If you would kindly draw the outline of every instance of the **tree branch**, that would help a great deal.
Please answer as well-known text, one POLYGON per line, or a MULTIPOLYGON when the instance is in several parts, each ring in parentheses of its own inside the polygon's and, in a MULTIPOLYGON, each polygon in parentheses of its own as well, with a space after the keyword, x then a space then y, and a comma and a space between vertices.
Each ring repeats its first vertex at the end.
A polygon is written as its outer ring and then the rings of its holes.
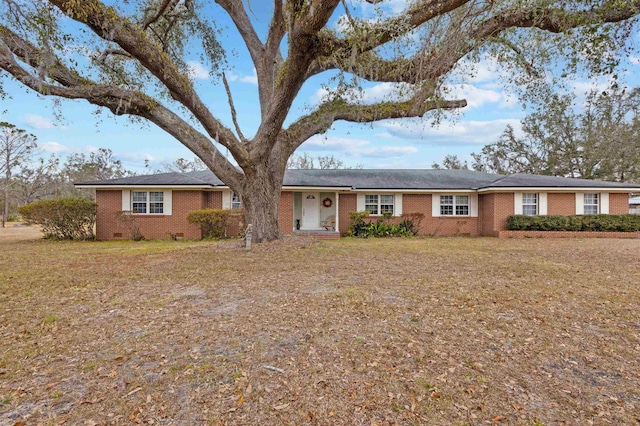
POLYGON ((222 75, 223 83, 227 94, 231 112, 233 122, 239 137, 242 142, 247 143, 248 141, 244 136, 237 121, 237 115, 236 110, 234 105, 231 91, 227 81, 226 76, 223 71, 222 75))
MULTIPOLYGON (((291 20, 288 41, 288 53, 286 61, 279 68, 275 83, 273 95, 254 140, 259 142, 252 145, 250 151, 251 158, 258 161, 267 157, 276 143, 277 138, 272 136, 279 134, 292 103, 304 82, 307 69, 318 53, 317 46, 318 34, 326 24, 337 6, 340 0, 312 0, 310 4, 299 12, 293 11, 289 14, 291 20)), ((288 7, 296 8, 295 2, 288 7)))
POLYGON ((145 18, 141 23, 142 30, 146 30, 152 23, 154 23, 164 14, 166 10, 175 7, 179 0, 162 0, 156 9, 152 13, 148 14, 145 18))
POLYGON ((0 67, 29 88, 45 96, 56 96, 71 99, 83 99, 95 105, 108 108, 116 115, 132 115, 142 117, 154 123, 173 136, 193 152, 214 171, 222 179, 231 184, 240 182, 242 175, 215 147, 210 140, 192 127, 184 120, 154 99, 140 92, 127 90, 110 85, 100 85, 80 76, 75 72, 69 69, 56 59, 54 66, 49 69, 48 77, 60 85, 51 84, 32 75, 14 59, 14 54, 31 67, 38 68, 43 57, 40 51, 28 42, 22 39, 5 27, 0 26, 0 67))
POLYGON ((416 117, 422 117, 426 112, 437 109, 456 109, 465 107, 467 104, 466 100, 427 99, 434 93, 430 90, 419 90, 410 100, 391 102, 382 102, 371 105, 360 105, 347 102, 341 99, 332 100, 324 103, 315 111, 299 119, 283 132, 281 136, 285 143, 287 151, 291 154, 305 141, 314 135, 323 133, 329 129, 335 121, 340 120, 357 123, 368 123, 388 119, 416 117))
MULTIPOLYGON (((416 12, 414 8, 408 12, 403 24, 394 28, 394 23, 384 24, 391 28, 385 31, 377 27, 371 28, 364 26, 358 30, 354 30, 354 34, 359 32, 364 41, 354 41, 357 36, 351 35, 344 39, 340 39, 330 32, 323 32, 321 39, 324 53, 310 66, 307 77, 332 69, 353 73, 369 81, 415 83, 424 79, 433 79, 451 70, 460 59, 484 42, 498 35, 508 28, 537 28, 547 32, 559 33, 573 28, 601 23, 619 22, 633 17, 640 9, 640 0, 630 2, 620 8, 614 0, 610 0, 600 7, 589 10, 579 10, 572 12, 557 8, 540 9, 497 10, 495 15, 481 21, 466 32, 459 31, 455 37, 449 37, 446 43, 454 43, 457 47, 430 53, 426 55, 421 52, 408 59, 394 60, 384 60, 371 51, 389 41, 390 37, 408 32, 420 25, 465 3, 444 2, 440 8, 431 8, 429 14, 425 11, 416 12), (353 49, 357 49, 355 56, 353 49)), ((510 45, 513 50, 517 52, 517 46, 510 45)), ((424 7, 431 2, 423 2, 424 7)))
POLYGON ((166 54, 147 38, 144 32, 129 21, 116 14, 114 10, 105 6, 102 2, 95 0, 86 0, 79 2, 72 0, 48 0, 69 17, 87 26, 100 37, 109 42, 114 42, 136 59, 160 81, 169 91, 171 97, 186 107, 202 125, 210 136, 222 145, 227 147, 241 166, 245 165, 249 159, 248 152, 231 131, 212 115, 199 97, 189 79, 179 71, 166 54))

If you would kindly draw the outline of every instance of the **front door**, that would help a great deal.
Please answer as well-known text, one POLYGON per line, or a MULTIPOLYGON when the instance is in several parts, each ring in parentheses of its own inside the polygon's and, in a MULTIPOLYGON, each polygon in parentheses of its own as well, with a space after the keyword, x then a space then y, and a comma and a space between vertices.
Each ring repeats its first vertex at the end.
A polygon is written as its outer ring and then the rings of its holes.
POLYGON ((301 229, 319 229, 319 193, 302 193, 302 218, 301 229))

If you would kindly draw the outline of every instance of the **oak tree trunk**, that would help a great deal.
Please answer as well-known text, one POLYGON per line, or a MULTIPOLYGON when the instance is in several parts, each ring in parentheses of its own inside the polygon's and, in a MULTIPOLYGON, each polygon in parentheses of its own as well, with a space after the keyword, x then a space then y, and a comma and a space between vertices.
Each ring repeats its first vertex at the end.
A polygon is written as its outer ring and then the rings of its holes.
POLYGON ((272 170, 267 166, 261 165, 257 165, 249 171, 245 170, 245 177, 240 195, 245 213, 246 219, 246 223, 252 225, 252 242, 258 242, 272 241, 281 237, 281 233, 278 219, 280 194, 283 182, 284 170, 272 170))

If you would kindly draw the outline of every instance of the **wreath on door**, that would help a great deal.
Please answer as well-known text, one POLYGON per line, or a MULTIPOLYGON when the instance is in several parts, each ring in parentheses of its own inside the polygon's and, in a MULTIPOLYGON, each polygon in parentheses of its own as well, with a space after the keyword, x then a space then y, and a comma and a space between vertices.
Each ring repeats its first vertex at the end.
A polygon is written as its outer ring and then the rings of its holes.
POLYGON ((332 200, 329 198, 325 198, 322 202, 322 203, 325 208, 328 208, 332 206, 332 200))

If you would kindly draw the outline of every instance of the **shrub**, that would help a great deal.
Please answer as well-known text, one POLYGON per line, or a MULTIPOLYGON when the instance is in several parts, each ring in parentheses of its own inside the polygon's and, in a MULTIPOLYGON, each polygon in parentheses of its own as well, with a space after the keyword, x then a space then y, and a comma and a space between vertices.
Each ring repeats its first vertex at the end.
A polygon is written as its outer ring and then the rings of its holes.
POLYGON ((61 240, 65 239, 72 240, 85 240, 94 238, 93 228, 95 223, 97 207, 96 203, 88 199, 70 197, 50 200, 43 200, 28 204, 19 208, 19 213, 28 224, 34 224, 41 225, 45 238, 57 239, 61 240))
POLYGON ((627 214, 617 215, 602 214, 598 215, 583 215, 561 216, 557 215, 539 216, 533 216, 513 215, 508 217, 508 230, 553 231, 585 231, 608 232, 635 232, 640 231, 640 215, 627 214))
POLYGON ((132 211, 121 211, 116 214, 116 223, 120 226, 124 227, 129 233, 131 239, 135 241, 141 241, 145 239, 140 230, 140 227, 135 218, 132 211))
POLYGON ((403 215, 400 223, 396 224, 389 223, 392 217, 392 213, 388 212, 384 214, 375 221, 371 221, 368 210, 364 212, 349 212, 350 223, 348 235, 362 238, 377 237, 406 236, 412 236, 417 234, 419 228, 420 222, 424 216, 420 213, 403 215))
POLYGON ((7 216, 7 222, 17 222, 20 220, 20 216, 18 214, 12 213, 7 216))
POLYGON ((242 216, 244 211, 236 209, 231 210, 227 209, 200 209, 188 213, 187 217, 187 221, 192 224, 196 224, 200 226, 204 238, 222 238, 227 236, 227 229, 229 218, 232 216, 242 216))

